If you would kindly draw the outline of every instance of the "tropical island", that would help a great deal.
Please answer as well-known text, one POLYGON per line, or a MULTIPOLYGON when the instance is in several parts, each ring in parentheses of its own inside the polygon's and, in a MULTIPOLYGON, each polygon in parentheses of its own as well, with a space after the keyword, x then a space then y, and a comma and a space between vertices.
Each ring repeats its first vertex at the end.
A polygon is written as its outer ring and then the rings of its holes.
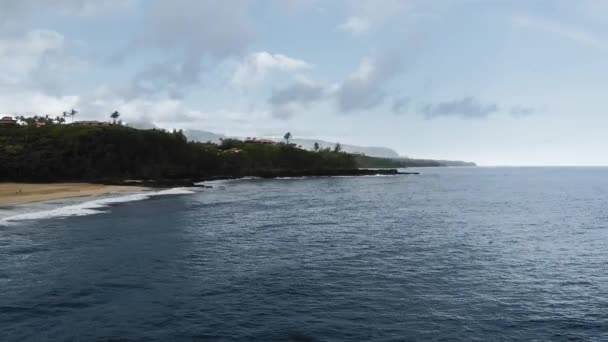
POLYGON ((0 120, 0 182, 39 183, 81 182, 114 185, 169 186, 191 185, 206 180, 245 177, 249 176, 266 178, 283 177, 390 174, 399 174, 398 168, 413 166, 441 166, 433 161, 426 162, 378 158, 344 152, 340 144, 322 149, 317 143, 311 151, 293 143, 291 133, 286 133, 281 142, 256 138, 241 139, 227 138, 218 143, 190 141, 181 130, 139 129, 128 127, 119 120, 120 112, 112 113, 108 122, 92 121, 73 121, 77 111, 73 110, 55 118, 38 116, 13 118, 5 117, 0 120), (365 168, 390 168, 369 170, 365 168))

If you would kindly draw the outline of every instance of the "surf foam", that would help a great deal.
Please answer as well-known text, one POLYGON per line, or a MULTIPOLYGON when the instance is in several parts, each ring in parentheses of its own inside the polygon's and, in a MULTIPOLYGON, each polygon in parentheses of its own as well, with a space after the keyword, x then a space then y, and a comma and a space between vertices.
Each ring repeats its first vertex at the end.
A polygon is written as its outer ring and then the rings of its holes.
POLYGON ((194 189, 184 188, 175 188, 158 191, 137 193, 122 196, 102 198, 67 206, 55 208, 54 209, 23 213, 10 216, 0 219, 0 226, 20 221, 25 221, 74 216, 84 216, 103 213, 103 209, 115 204, 131 202, 144 200, 152 197, 174 195, 182 195, 195 193, 194 189))

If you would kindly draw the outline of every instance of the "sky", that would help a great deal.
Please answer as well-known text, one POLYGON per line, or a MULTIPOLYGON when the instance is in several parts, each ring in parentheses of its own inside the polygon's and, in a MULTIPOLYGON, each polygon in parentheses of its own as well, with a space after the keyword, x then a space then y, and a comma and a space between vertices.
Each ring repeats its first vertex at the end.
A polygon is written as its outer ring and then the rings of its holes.
POLYGON ((123 120, 132 125, 204 130, 234 136, 280 137, 289 130, 295 138, 311 138, 368 146, 387 146, 408 157, 475 161, 481 165, 608 165, 608 126, 606 85, 608 81, 608 0, 151 0, 0 0, 0 115, 56 115, 75 107, 79 112, 76 120, 108 120, 111 113, 118 110, 123 120))

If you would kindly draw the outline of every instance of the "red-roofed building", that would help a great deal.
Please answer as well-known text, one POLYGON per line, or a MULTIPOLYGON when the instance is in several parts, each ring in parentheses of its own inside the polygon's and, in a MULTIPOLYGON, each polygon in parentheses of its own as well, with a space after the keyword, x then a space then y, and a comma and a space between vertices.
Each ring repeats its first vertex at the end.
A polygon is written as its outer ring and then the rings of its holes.
POLYGON ((17 121, 11 117, 10 116, 6 116, 1 119, 0 120, 0 125, 16 125, 17 123, 17 121))

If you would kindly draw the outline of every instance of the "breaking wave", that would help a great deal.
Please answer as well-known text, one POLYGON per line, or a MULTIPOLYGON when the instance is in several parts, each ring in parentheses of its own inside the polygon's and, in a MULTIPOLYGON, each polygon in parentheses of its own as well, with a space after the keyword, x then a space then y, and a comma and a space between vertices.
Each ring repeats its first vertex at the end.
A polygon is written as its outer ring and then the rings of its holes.
POLYGON ((5 226, 15 222, 74 216, 83 216, 97 214, 105 212, 103 209, 116 204, 145 200, 150 198, 159 196, 180 195, 191 194, 195 193, 194 189, 186 188, 173 188, 159 191, 153 191, 137 193, 121 196, 102 198, 76 204, 45 210, 22 213, 2 218, 0 218, 0 226, 5 226))

